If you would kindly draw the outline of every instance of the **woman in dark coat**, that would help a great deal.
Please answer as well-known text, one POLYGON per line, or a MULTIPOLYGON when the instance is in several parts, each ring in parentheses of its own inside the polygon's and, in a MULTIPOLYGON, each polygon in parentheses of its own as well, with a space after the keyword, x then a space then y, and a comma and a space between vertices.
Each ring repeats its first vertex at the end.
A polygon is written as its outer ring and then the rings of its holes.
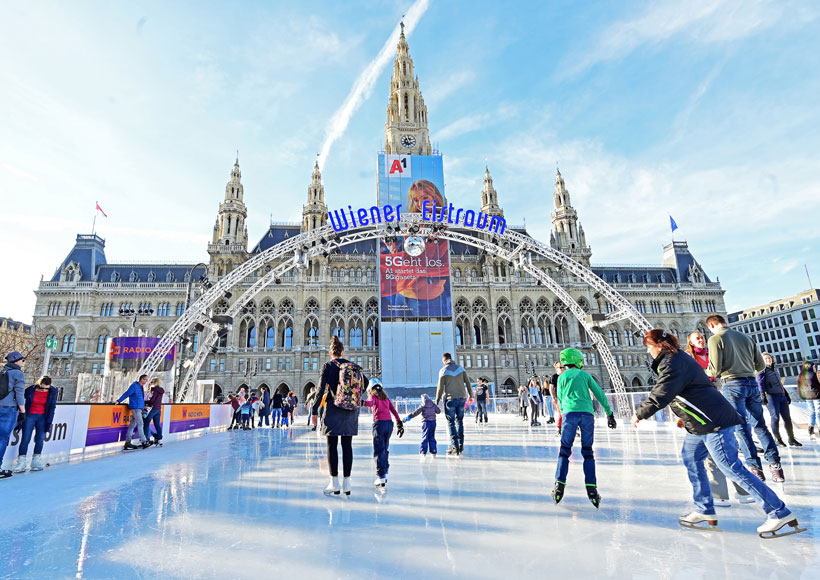
POLYGON ((661 328, 646 332, 643 342, 653 360, 652 368, 660 376, 648 398, 636 410, 631 422, 637 427, 639 421, 649 419, 658 411, 667 406, 682 420, 687 433, 683 443, 682 458, 692 485, 695 510, 679 520, 684 527, 697 527, 704 522, 714 528, 717 524, 712 494, 704 462, 709 455, 727 478, 735 482, 748 492, 766 512, 768 520, 756 530, 761 537, 767 538, 801 531, 796 518, 777 495, 743 465, 738 458, 738 446, 734 433, 741 420, 734 408, 713 385, 699 364, 681 349, 677 337, 661 328), (793 527, 793 531, 776 533, 786 525, 793 527))
MULTIPOLYGON (((326 404, 323 420, 322 432, 327 438, 328 460, 331 481, 323 492, 327 495, 338 494, 342 491, 350 496, 350 478, 353 458, 352 437, 358 434, 359 407, 349 410, 337 407, 334 402, 340 379, 340 368, 342 364, 350 362, 344 358, 344 346, 337 336, 333 336, 330 345, 330 360, 322 366, 320 382, 312 408, 311 414, 316 415, 324 397, 326 404), (340 442, 342 447, 343 481, 340 489, 338 474, 338 446, 340 442)), ((365 386, 368 380, 364 377, 365 386)))

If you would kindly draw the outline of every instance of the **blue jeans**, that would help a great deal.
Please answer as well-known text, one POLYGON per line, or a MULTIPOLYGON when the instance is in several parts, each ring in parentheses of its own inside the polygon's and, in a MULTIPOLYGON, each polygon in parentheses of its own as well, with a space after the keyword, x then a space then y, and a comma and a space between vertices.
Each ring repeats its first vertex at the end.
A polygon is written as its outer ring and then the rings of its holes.
POLYGON ((0 466, 2 465, 3 457, 9 441, 10 436, 16 424, 18 412, 18 406, 0 406, 0 466))
POLYGON ((449 433, 452 447, 459 450, 463 448, 464 436, 463 421, 466 398, 458 398, 456 399, 447 399, 445 402, 445 415, 447 419, 449 433))
POLYGON ((422 438, 420 448, 420 453, 426 454, 428 451, 433 454, 437 454, 437 442, 435 438, 435 432, 437 423, 435 420, 429 421, 424 420, 422 424, 422 438))
POLYGON ((723 386, 723 394, 732 404, 740 415, 742 422, 738 431, 740 448, 745 458, 747 466, 761 469, 761 462, 757 454, 756 447, 752 439, 751 431, 754 430, 764 450, 765 457, 769 463, 780 463, 780 457, 774 439, 768 430, 764 421, 761 395, 755 379, 750 377, 727 380, 723 386))
POLYGON ((593 451, 594 435, 594 415, 586 412, 571 412, 564 415, 559 455, 555 479, 562 483, 566 483, 568 472, 570 455, 578 427, 581 429, 581 452, 583 459, 583 468, 586 486, 593 486, 597 484, 593 451))
POLYGON ((391 419, 374 421, 372 426, 374 455, 376 459, 377 473, 379 477, 384 477, 388 474, 389 464, 388 460, 389 452, 389 441, 393 431, 393 421, 391 419))
POLYGON ((476 418, 478 422, 488 422, 487 407, 487 403, 484 401, 477 401, 477 411, 476 418))
POLYGON ((19 456, 26 456, 28 451, 28 447, 33 431, 35 434, 35 441, 34 454, 38 455, 42 453, 46 431, 45 430, 45 414, 30 414, 25 417, 22 429, 22 437, 19 446, 19 456))
POLYGON ((791 418, 789 405, 786 398, 786 394, 767 394, 767 405, 771 419, 771 431, 774 437, 780 439, 779 424, 780 418, 782 417, 789 440, 794 439, 793 427, 791 418))
POLYGON ((150 438, 151 434, 150 427, 151 422, 153 421, 155 432, 155 436, 156 441, 160 441, 162 437, 161 412, 161 408, 152 408, 144 419, 143 430, 146 438, 150 438))
POLYGON ((259 416, 259 421, 258 425, 260 428, 263 424, 263 420, 266 426, 270 426, 270 420, 269 422, 270 414, 270 408, 263 408, 259 416))
POLYGON ((782 518, 790 513, 783 502, 771 489, 756 476, 743 466, 738 457, 738 446, 734 426, 704 435, 687 434, 684 440, 681 455, 693 488, 693 498, 697 513, 709 515, 715 514, 712 493, 704 461, 710 455, 719 469, 726 477, 737 484, 751 495, 770 518, 782 518))
POLYGON ((815 400, 807 400, 808 405, 809 417, 809 426, 813 427, 818 424, 820 424, 820 398, 815 400))
POLYGON ((275 428, 281 422, 282 416, 282 408, 272 408, 271 419, 272 424, 275 428))
POLYGON ((145 436, 143 428, 144 424, 142 415, 143 409, 130 409, 131 413, 131 421, 126 433, 126 442, 131 442, 135 429, 136 431, 141 443, 145 443, 147 440, 145 436))
POLYGON ((554 419, 554 411, 553 407, 552 398, 551 396, 547 397, 546 398, 546 409, 548 414, 551 419, 554 419))

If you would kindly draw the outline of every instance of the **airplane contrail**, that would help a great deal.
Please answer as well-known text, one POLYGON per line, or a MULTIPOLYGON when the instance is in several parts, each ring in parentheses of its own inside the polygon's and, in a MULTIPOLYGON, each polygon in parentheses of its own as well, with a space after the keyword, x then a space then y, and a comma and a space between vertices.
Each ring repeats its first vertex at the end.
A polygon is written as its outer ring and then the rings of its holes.
MULTIPOLYGON (((326 129, 326 136, 318 159, 319 167, 323 167, 332 146, 335 141, 342 137, 347 128, 352 117, 358 109, 371 94, 376 81, 384 68, 390 61, 394 54, 395 46, 398 41, 400 30, 398 24, 394 29, 376 57, 368 64, 356 80, 344 102, 331 118, 326 129)), ((407 13, 404 19, 406 36, 410 34, 429 6, 431 0, 416 0, 407 13)))

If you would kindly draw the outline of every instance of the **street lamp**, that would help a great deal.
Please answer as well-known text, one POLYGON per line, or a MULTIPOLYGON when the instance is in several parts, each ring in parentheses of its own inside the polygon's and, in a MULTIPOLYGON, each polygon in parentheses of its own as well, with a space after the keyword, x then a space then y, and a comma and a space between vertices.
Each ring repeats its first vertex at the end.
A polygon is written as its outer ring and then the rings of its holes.
MULTIPOLYGON (((179 357, 180 365, 177 366, 178 370, 174 391, 171 395, 171 400, 174 401, 176 395, 179 391, 180 385, 184 372, 182 365, 187 351, 187 345, 189 341, 188 336, 188 330, 186 329, 181 341, 179 357)), ((200 267, 204 268, 207 274, 207 265, 203 263, 198 263, 191 268, 188 273, 188 279, 185 304, 185 310, 182 314, 187 311, 190 304, 191 298, 192 284, 194 279, 193 275, 196 269, 200 267)), ((199 278, 204 287, 209 284, 205 273, 199 278)))

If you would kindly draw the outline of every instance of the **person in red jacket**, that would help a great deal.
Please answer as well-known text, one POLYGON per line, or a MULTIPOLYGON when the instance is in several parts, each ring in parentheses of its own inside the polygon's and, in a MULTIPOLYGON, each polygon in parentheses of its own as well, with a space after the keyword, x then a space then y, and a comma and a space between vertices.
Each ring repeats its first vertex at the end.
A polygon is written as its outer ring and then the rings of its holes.
POLYGON ((41 456, 46 435, 51 429, 56 408, 58 390, 51 385, 53 380, 48 376, 43 376, 36 384, 28 387, 25 391, 25 408, 26 414, 22 428, 22 435, 19 447, 19 453, 13 471, 18 474, 26 471, 26 463, 29 444, 33 433, 35 438, 34 452, 31 463, 31 471, 41 471, 45 465, 41 456))

